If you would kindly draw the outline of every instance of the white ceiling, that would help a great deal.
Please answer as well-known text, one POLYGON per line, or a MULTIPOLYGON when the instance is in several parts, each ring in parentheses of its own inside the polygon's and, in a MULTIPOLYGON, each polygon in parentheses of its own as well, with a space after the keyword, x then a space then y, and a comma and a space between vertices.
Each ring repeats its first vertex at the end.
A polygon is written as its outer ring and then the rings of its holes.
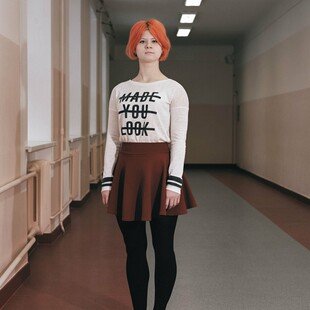
POLYGON ((161 21, 166 27, 169 38, 173 45, 218 44, 234 44, 270 10, 274 6, 284 1, 282 0, 203 0, 200 7, 185 7, 185 0, 104 0, 104 4, 109 14, 116 35, 115 40, 115 44, 126 44, 128 39, 130 28, 137 21, 143 19, 155 18, 161 21), (192 25, 192 29, 190 35, 184 38, 176 37, 178 27, 181 14, 187 12, 197 12, 196 19, 192 25))

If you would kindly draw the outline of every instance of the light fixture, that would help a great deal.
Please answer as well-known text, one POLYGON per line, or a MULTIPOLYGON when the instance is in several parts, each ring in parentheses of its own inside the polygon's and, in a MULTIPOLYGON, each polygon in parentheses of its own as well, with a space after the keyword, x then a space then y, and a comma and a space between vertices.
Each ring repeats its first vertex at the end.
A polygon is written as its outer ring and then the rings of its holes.
POLYGON ((191 14, 185 13, 187 14, 182 14, 180 21, 180 23, 193 23, 194 19, 195 19, 196 15, 195 13, 189 13, 191 14))
POLYGON ((184 37, 188 36, 191 30, 192 29, 184 28, 179 28, 177 33, 177 37, 184 37))
POLYGON ((200 6, 200 5, 202 1, 203 0, 186 0, 185 5, 186 6, 200 6))

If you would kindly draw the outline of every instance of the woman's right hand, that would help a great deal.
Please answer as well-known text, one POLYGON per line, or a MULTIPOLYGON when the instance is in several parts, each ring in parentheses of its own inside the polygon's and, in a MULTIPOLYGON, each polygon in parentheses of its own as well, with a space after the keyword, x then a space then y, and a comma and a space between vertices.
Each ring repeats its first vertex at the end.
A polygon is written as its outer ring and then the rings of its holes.
POLYGON ((109 195, 111 190, 103 190, 102 192, 101 190, 103 204, 106 205, 108 203, 109 195))

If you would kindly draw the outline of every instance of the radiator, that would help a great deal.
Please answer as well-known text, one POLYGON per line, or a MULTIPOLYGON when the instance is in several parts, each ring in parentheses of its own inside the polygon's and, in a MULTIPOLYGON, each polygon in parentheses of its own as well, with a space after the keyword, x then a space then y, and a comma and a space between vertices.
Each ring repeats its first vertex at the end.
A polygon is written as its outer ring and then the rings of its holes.
POLYGON ((49 215, 50 217, 51 191, 51 166, 49 161, 43 160, 36 160, 28 163, 28 171, 30 172, 34 171, 37 172, 37 178, 33 178, 28 181, 28 228, 33 227, 36 223, 43 231, 50 226, 49 215))
POLYGON ((79 193, 80 181, 81 174, 80 169, 81 169, 80 162, 80 154, 78 149, 74 149, 70 151, 71 159, 71 163, 70 180, 71 178, 70 185, 71 183, 70 190, 70 195, 72 199, 73 200, 78 197, 79 193))
POLYGON ((97 146, 96 144, 92 144, 90 148, 90 182, 93 183, 97 183, 99 179, 98 176, 98 168, 97 157, 98 159, 97 152, 97 146))

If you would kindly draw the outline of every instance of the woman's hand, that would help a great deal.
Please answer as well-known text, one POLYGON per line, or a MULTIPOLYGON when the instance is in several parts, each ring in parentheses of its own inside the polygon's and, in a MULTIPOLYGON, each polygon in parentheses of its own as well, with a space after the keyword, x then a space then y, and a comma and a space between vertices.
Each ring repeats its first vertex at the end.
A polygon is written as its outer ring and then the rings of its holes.
POLYGON ((103 190, 105 191, 101 191, 103 204, 107 205, 106 204, 108 203, 109 195, 111 190, 103 190))
POLYGON ((174 207, 179 204, 181 195, 173 191, 167 189, 166 192, 166 210, 174 207))

